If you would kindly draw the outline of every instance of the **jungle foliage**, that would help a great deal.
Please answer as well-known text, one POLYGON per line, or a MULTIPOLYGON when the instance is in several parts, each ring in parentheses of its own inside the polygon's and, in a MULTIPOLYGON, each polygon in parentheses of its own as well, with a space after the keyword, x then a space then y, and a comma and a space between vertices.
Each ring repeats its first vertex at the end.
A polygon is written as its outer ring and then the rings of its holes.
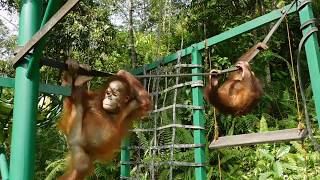
MULTIPOLYGON (((184 48, 237 26, 289 3, 287 0, 228 0, 133 0, 133 19, 135 46, 138 66, 142 66, 179 50, 182 44, 184 48)), ((261 101, 252 113, 240 117, 226 116, 214 113, 211 107, 206 108, 206 134, 208 145, 213 139, 215 132, 214 120, 216 117, 220 136, 266 131, 297 127, 299 121, 304 122, 301 98, 298 90, 297 99, 293 81, 297 81, 296 68, 296 54, 299 42, 302 36, 299 28, 300 24, 297 14, 293 13, 282 24, 268 43, 269 49, 261 54, 254 60, 253 69, 264 85, 264 94, 261 101), (288 32, 290 36, 290 44, 292 48, 293 59, 291 62, 289 45, 288 32), (286 21, 289 27, 287 32, 286 21)), ((126 0, 83 0, 47 35, 47 43, 43 52, 43 56, 62 61, 70 57, 91 65, 93 69, 109 72, 115 72, 121 69, 131 70, 128 24, 128 5, 126 0)), ((316 179, 320 179, 320 154, 314 150, 311 140, 307 139, 303 142, 293 142, 230 148, 213 151, 207 150, 207 179, 316 179)), ((39 108, 37 122, 36 179, 56 179, 64 170, 67 157, 67 147, 65 138, 56 128, 56 123, 60 118, 62 97, 42 93, 39 97, 39 108)), ((205 60, 205 72, 211 68, 223 69, 232 65, 239 56, 256 43, 262 40, 268 32, 272 23, 252 31, 205 49, 202 54, 205 60)), ((9 156, 13 107, 13 89, 1 88, 0 113, 0 141, 7 150, 9 156)), ((14 69, 4 61, 13 54, 17 37, 7 34, 8 30, 0 20, 0 71, 2 75, 14 77, 14 69)), ((302 72, 310 116, 312 122, 315 138, 319 139, 319 131, 305 54, 301 54, 303 72, 302 72)), ((97 163, 97 167, 90 179, 119 179, 120 173, 120 158, 118 155, 113 161, 106 164, 97 163)), ((61 71, 47 67, 41 67, 41 83, 60 84, 61 71)), ((194 168, 178 167, 175 170, 174 179, 194 179, 194 168)), ((176 142, 187 143, 192 143, 193 136, 192 131, 178 130, 176 142)), ((20 7, 20 0, 0 0, 1 6, 13 11, 20 7)), ((177 101, 187 104, 191 102, 190 90, 182 89, 177 101)), ((137 133, 132 135, 141 146, 147 146, 151 144, 144 135, 137 133)), ((174 159, 193 160, 193 154, 189 152, 177 152, 174 159)), ((186 111, 177 114, 183 122, 192 123, 191 113, 186 111)), ((161 135, 160 143, 166 143, 170 141, 170 132, 163 131, 161 135)), ((315 14, 319 19, 320 4, 317 0, 312 2, 315 14)), ((168 169, 163 168, 158 175, 158 179, 166 179, 168 175, 168 169)), ((90 85, 94 88, 104 83, 103 78, 97 78, 90 85)), ((171 115, 163 113, 162 118, 162 123, 167 124, 171 122, 171 115)), ((141 156, 143 161, 150 161, 150 155, 146 154, 141 156)), ((133 165, 132 171, 133 175, 138 168, 133 165)), ((148 174, 144 175, 140 179, 148 179, 148 174)), ((159 158, 167 159, 168 154, 159 158)))

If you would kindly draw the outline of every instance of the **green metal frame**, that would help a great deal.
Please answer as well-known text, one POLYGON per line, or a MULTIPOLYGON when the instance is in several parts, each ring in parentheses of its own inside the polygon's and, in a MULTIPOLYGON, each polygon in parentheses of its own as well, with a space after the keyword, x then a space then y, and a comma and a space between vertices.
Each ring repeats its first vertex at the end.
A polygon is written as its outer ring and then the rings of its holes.
MULTIPOLYGON (((25 57, 18 65, 16 68, 16 73, 14 87, 12 83, 13 79, 7 78, 1 78, 2 85, 15 88, 12 135, 9 178, 12 180, 29 180, 34 179, 35 146, 35 126, 37 111, 37 106, 39 87, 39 61, 44 44, 43 39, 35 48, 34 53, 25 57), (30 72, 32 72, 32 77, 30 76, 30 72)), ((19 23, 19 34, 18 45, 22 46, 27 43, 40 28, 52 15, 60 6, 61 2, 60 0, 50 0, 44 17, 45 18, 41 19, 43 11, 42 7, 43 3, 42 0, 35 1, 23 0, 22 2, 19 23)), ((48 90, 47 93, 57 92, 66 94, 64 90, 48 85, 44 85, 39 89, 44 90, 48 90)), ((5 178, 5 171, 1 171, 2 178, 5 178)), ((2 168, 4 168, 5 164, 1 163, 2 168)))
MULTIPOLYGON (((319 128, 320 126, 320 54, 318 41, 316 32, 314 33, 306 40, 304 48, 305 46, 305 48, 308 65, 311 84, 313 92, 313 98, 314 98, 317 117, 318 123, 319 128)), ((314 18, 314 17, 311 4, 310 2, 309 4, 299 11, 300 23, 303 24, 308 21, 314 18)), ((304 36, 305 36, 308 31, 312 28, 316 26, 315 25, 314 23, 309 25, 302 31, 304 36)))
POLYGON ((2 152, 0 155, 0 168, 1 176, 2 180, 9 180, 9 175, 7 161, 5 156, 2 152))
POLYGON ((1 148, 0 157, 0 165, 1 179, 3 180, 7 180, 9 179, 9 175, 7 161, 5 156, 5 152, 4 148, 1 148))
MULTIPOLYGON (((274 10, 274 11, 254 19, 220 34, 198 43, 196 43, 180 51, 164 57, 159 60, 144 67, 134 69, 132 73, 139 75, 143 73, 144 69, 148 71, 157 68, 159 63, 167 64, 177 60, 179 57, 183 57, 191 54, 192 58, 192 63, 201 63, 201 57, 199 51, 205 48, 206 42, 208 47, 224 41, 249 31, 253 30, 278 19, 282 16, 281 10, 274 10)), ((316 35, 315 33, 306 41, 305 46, 309 68, 310 77, 314 96, 318 122, 320 127, 320 85, 319 81, 320 77, 320 66, 319 47, 316 35)), ((312 7, 310 3, 299 12, 300 16, 301 24, 313 18, 312 7)), ((202 105, 203 101, 202 88, 196 87, 197 88, 192 88, 193 105, 202 105)), ((194 110, 193 120, 195 125, 203 126, 204 120, 204 115, 202 110, 194 110)), ((205 154, 202 148, 195 148, 195 163, 205 163, 205 154)), ((205 138, 203 134, 205 132, 198 130, 194 130, 194 144, 201 144, 206 142, 205 138)), ((195 168, 195 175, 197 180, 202 180, 206 179, 206 172, 204 167, 200 166, 195 168)), ((126 152, 126 157, 122 157, 122 161, 129 162, 130 158, 126 152)), ((314 25, 309 25, 303 32, 304 35, 314 25)), ((287 13, 290 14, 297 11, 296 7, 294 7, 287 13)), ((199 69, 193 69, 192 73, 199 72, 199 69)), ((290 5, 288 5, 283 8, 288 9, 290 5)), ((122 173, 121 176, 129 177, 122 173)), ((194 75, 193 80, 198 79, 194 75)), ((125 151, 124 147, 121 151, 125 151)))
MULTIPOLYGON (((205 146, 201 146, 194 149, 194 153, 195 163, 197 163, 201 164, 201 165, 195 168, 195 176, 197 180, 201 180, 206 179, 206 170, 205 163, 206 159, 205 154, 205 146)), ((201 87, 192 87, 192 103, 194 106, 198 106, 202 107, 204 106, 203 97, 203 88, 201 87)), ((193 125, 205 128, 205 114, 204 109, 200 109, 202 110, 193 110, 193 125)), ((194 144, 204 145, 206 144, 205 131, 205 130, 196 129, 195 131, 194 129, 194 144)), ((200 53, 198 50, 194 49, 192 53, 192 64, 202 65, 202 58, 200 53)), ((201 76, 193 76, 191 81, 195 81, 202 80, 203 82, 203 77, 201 76)), ((202 68, 192 68, 192 73, 200 73, 202 72, 202 68)))
POLYGON ((126 139, 122 141, 121 148, 121 159, 120 164, 121 162, 120 171, 121 171, 120 174, 122 177, 129 177, 130 175, 130 164, 126 162, 129 162, 130 158, 130 153, 128 148, 129 144, 129 140, 127 139, 126 139))
MULTIPOLYGON (((28 56, 20 63, 16 69, 14 104, 13 117, 11 149, 10 164, 9 179, 14 180, 29 180, 34 178, 35 147, 35 122, 37 111, 37 100, 39 84, 39 67, 36 65, 34 72, 34 78, 30 79, 26 78, 26 68, 31 57, 32 58, 40 58, 36 57, 28 56)), ((24 0, 20 14, 19 25, 19 34, 18 45, 20 46, 27 42, 39 29, 42 15, 42 0, 34 1, 24 0)), ((39 63, 35 64, 39 65, 39 63)))
MULTIPOLYGON (((37 108, 37 99, 39 90, 43 92, 70 95, 70 88, 61 87, 49 85, 39 85, 39 59, 41 55, 41 50, 44 45, 43 41, 36 46, 35 51, 32 56, 26 56, 16 68, 16 73, 15 84, 11 78, 0 78, 0 86, 12 87, 16 87, 14 103, 13 125, 10 167, 10 172, 9 174, 10 180, 30 180, 34 178, 34 148, 35 124, 37 108)), ((50 0, 45 15, 41 21, 42 13, 42 0, 35 1, 23 0, 21 5, 19 35, 18 44, 22 46, 27 43, 40 28, 52 15, 61 6, 61 1, 50 0)), ((314 34, 306 41, 305 45, 312 87, 314 94, 315 103, 318 121, 320 126, 320 83, 318 83, 320 76, 320 65, 319 46, 316 34, 314 34)), ((271 12, 211 38, 207 39, 207 45, 210 46, 226 40, 259 27, 280 18, 282 14, 280 10, 276 10, 271 12)), ((193 64, 202 64, 202 60, 199 51, 205 49, 205 40, 182 50, 182 53, 178 52, 165 57, 161 60, 164 64, 172 62, 183 56, 191 55, 193 64)), ((299 12, 301 24, 313 18, 312 5, 308 4, 299 12)), ((203 106, 203 96, 201 87, 193 87, 192 91, 193 105, 203 106)), ((204 110, 194 110, 193 120, 195 125, 200 126, 204 126, 204 110)), ((204 164, 206 159, 204 151, 204 147, 195 148, 195 163, 204 164)), ((0 167, 2 179, 8 179, 8 173, 6 161, 4 154, 0 154, 0 167)), ((203 144, 206 142, 203 130, 194 130, 194 144, 203 144)), ((130 160, 128 147, 128 141, 124 141, 121 151, 121 162, 127 162, 130 160)), ((205 167, 201 166, 195 168, 196 180, 206 179, 206 172, 205 167)), ((130 177, 130 169, 129 164, 121 164, 121 176, 126 177, 130 177)), ((159 61, 151 64, 147 65, 147 71, 156 68, 159 61)), ((133 71, 134 74, 141 74, 144 68, 138 68, 133 71)), ((312 24, 302 31, 304 35, 315 25, 312 24)), ((200 68, 193 68, 192 73, 202 72, 200 68)), ((202 80, 202 77, 194 76, 192 80, 202 80)), ((291 9, 289 14, 295 12, 297 9, 291 9)))
MULTIPOLYGON (((71 87, 69 86, 61 86, 46 84, 42 84, 40 83, 39 87, 39 91, 44 93, 60 95, 66 96, 70 96, 71 94, 71 87)), ((4 77, 0 77, 0 87, 14 88, 15 86, 15 80, 14 78, 4 77)))

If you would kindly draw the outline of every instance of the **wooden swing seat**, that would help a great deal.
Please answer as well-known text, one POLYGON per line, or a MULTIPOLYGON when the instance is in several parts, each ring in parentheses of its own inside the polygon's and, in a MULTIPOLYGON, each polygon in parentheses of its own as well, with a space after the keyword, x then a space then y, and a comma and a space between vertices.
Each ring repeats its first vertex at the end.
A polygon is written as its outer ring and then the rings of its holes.
POLYGON ((276 142, 289 141, 294 141, 301 140, 305 138, 307 134, 307 130, 305 129, 301 130, 300 132, 298 128, 294 128, 292 129, 288 129, 273 131, 259 133, 255 133, 236 135, 220 137, 216 140, 213 140, 211 144, 209 145, 209 149, 218 149, 227 147, 240 146, 245 146, 257 144, 272 143, 276 142))

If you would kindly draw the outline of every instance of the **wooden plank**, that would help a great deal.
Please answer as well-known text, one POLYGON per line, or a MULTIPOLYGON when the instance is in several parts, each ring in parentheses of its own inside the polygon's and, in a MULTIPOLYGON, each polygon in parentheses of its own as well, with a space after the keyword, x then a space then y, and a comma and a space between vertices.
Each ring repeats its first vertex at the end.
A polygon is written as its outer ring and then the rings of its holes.
POLYGON ((214 141, 209 145, 209 149, 216 149, 228 147, 239 146, 244 146, 258 144, 271 143, 285 141, 294 141, 301 140, 305 138, 307 134, 307 130, 305 129, 302 131, 300 133, 298 128, 292 128, 294 129, 289 129, 273 131, 258 133, 245 134, 229 136, 219 137, 219 139, 214 141))
POLYGON ((14 58, 10 60, 10 63, 14 65, 22 59, 34 46, 62 19, 79 1, 80 0, 68 0, 61 8, 58 12, 54 14, 50 20, 44 25, 42 29, 37 32, 19 51, 14 58))

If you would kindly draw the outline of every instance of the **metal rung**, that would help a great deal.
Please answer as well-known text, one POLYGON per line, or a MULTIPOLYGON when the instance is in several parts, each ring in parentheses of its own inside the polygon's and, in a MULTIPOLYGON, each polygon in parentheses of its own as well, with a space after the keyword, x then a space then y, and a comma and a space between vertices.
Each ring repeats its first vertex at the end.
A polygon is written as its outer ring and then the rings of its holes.
POLYGON ((308 130, 304 129, 300 132, 298 128, 292 128, 294 129, 289 129, 273 131, 268 132, 256 133, 237 135, 220 137, 212 142, 209 147, 211 149, 216 149, 228 147, 239 146, 253 145, 256 144, 271 143, 283 141, 294 141, 301 140, 305 138, 307 134, 307 131, 308 130))

